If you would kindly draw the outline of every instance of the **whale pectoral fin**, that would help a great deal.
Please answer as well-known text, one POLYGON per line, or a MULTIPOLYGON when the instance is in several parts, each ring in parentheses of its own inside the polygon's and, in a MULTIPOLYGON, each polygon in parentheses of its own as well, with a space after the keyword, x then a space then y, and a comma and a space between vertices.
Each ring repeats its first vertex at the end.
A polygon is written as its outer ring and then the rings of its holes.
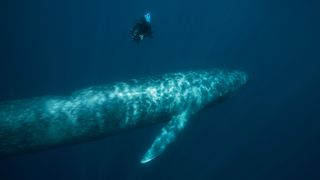
POLYGON ((189 113, 185 112, 183 113, 173 117, 169 122, 169 123, 162 128, 160 133, 156 138, 151 146, 145 154, 140 162, 142 163, 146 163, 152 160, 164 152, 165 148, 176 139, 177 134, 183 129, 188 119, 188 114, 189 113))

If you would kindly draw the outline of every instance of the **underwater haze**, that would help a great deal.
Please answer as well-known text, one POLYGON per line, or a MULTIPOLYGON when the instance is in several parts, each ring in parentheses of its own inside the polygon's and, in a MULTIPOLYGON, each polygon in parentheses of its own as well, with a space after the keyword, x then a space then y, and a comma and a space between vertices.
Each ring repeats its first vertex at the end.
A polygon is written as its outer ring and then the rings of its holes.
POLYGON ((1 0, 0 5, 0 102, 50 95, 65 95, 82 88, 141 77, 146 77, 165 73, 218 68, 243 71, 249 74, 249 80, 246 86, 231 98, 198 113, 190 120, 175 142, 161 156, 146 164, 141 164, 140 160, 164 124, 134 130, 119 135, 85 143, 0 159, 0 180, 37 179, 55 180, 60 179, 94 180, 119 179, 137 180, 146 179, 162 180, 181 179, 216 179, 275 180, 279 179, 301 180, 320 180, 320 21, 320 0, 217 0, 213 1, 171 0, 153 1, 141 0, 133 1, 123 0, 113 1, 94 0, 90 1, 78 0, 58 0, 54 1, 38 0, 1 0), (138 44, 130 38, 130 28, 147 12, 151 12, 152 19, 153 38, 146 38, 138 44))

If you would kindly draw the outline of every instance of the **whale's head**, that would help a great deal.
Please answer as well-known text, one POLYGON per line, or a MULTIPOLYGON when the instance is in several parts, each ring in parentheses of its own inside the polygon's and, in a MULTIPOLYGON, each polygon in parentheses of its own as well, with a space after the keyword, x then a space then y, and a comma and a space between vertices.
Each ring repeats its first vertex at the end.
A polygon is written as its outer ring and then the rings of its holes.
POLYGON ((183 73, 169 74, 166 78, 169 83, 167 88, 169 93, 162 93, 171 97, 169 102, 165 104, 175 104, 169 106, 175 108, 178 112, 183 111, 186 109, 191 109, 191 112, 194 113, 201 109, 215 104, 233 95, 240 88, 247 83, 248 77, 247 73, 242 71, 238 71, 218 69, 212 69, 214 70, 202 71, 191 71, 183 73))
POLYGON ((234 94, 242 87, 247 83, 248 79, 248 75, 246 72, 242 71, 223 70, 217 69, 218 70, 207 71, 200 73, 201 84, 196 85, 201 89, 201 94, 205 99, 205 103, 204 101, 205 106, 210 106, 227 98, 233 95, 234 94))
POLYGON ((243 71, 219 70, 221 71, 214 72, 213 71, 211 76, 213 79, 211 82, 212 93, 220 93, 221 96, 224 96, 229 95, 235 93, 235 92, 246 84, 248 80, 248 74, 243 71))

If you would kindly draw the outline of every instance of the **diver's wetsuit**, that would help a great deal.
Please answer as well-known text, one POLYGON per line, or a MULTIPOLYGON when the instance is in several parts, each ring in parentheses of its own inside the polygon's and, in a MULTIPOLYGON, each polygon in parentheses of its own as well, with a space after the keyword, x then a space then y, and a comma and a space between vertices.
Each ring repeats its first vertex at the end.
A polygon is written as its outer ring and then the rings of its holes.
POLYGON ((143 17, 142 17, 139 22, 136 23, 132 29, 131 32, 132 39, 138 43, 139 42, 145 38, 143 37, 147 37, 152 38, 152 33, 151 24, 143 17))

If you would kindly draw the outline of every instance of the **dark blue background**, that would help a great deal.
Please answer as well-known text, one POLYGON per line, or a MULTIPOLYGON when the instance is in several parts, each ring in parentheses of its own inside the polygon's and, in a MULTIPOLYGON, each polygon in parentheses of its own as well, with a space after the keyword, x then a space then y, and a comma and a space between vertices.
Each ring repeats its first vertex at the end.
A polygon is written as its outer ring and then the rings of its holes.
POLYGON ((97 0, 58 0, 54 1, 36 0, 2 0, 0 4, 0 100, 3 101, 51 94, 62 95, 77 89, 108 82, 175 71, 216 68, 240 69, 250 73, 250 82, 238 95, 215 107, 204 111, 191 120, 183 133, 178 139, 162 156, 146 165, 139 164, 140 159, 152 142, 161 125, 134 131, 102 140, 0 160, 0 179, 79 179, 260 179, 320 179, 320 94, 320 3, 316 0, 218 0, 214 1, 170 0, 153 1, 145 0, 130 1, 126 0, 109 1, 97 0), (152 12, 152 22, 155 38, 146 40, 139 44, 132 42, 129 35, 129 28, 147 11, 152 12))

